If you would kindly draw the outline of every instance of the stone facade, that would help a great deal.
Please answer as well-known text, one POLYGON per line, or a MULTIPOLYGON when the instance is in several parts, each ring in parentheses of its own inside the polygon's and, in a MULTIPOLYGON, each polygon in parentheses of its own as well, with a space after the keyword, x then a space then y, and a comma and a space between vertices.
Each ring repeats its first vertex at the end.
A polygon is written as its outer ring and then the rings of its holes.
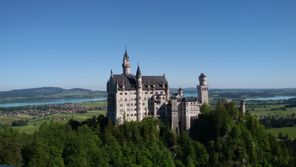
POLYGON ((168 82, 167 81, 165 75, 157 76, 143 76, 138 65, 136 75, 131 74, 131 67, 127 51, 125 51, 122 66, 123 70, 122 74, 115 74, 111 71, 110 77, 107 83, 108 102, 107 115, 112 121, 115 124, 122 124, 127 121, 140 121, 147 117, 155 117, 167 122, 172 126, 170 127, 178 133, 181 130, 186 130, 190 128, 192 120, 197 118, 201 104, 208 103, 208 92, 207 79, 205 75, 201 74, 199 78, 201 84, 198 86, 199 98, 193 97, 184 97, 181 87, 176 94, 170 95, 168 82))
POLYGON ((245 104, 246 104, 244 100, 241 100, 240 103, 240 108, 239 108, 241 113, 245 114, 246 113, 246 109, 245 104))

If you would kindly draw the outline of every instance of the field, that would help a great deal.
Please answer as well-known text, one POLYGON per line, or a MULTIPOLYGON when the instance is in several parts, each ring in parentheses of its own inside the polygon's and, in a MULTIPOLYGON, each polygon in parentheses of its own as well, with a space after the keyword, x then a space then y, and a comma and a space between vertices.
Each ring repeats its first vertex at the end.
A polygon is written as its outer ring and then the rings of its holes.
POLYGON ((288 137, 292 139, 296 139, 296 127, 286 127, 282 128, 276 128, 266 129, 267 132, 277 137, 278 137, 279 133, 281 132, 283 135, 288 134, 288 137))
POLYGON ((271 104, 272 105, 261 105, 253 107, 247 107, 247 110, 249 110, 251 114, 258 117, 258 118, 263 117, 269 116, 280 117, 295 117, 296 115, 296 107, 290 108, 284 108, 284 105, 280 105, 276 104, 275 105, 271 104))
MULTIPOLYGON (((250 102, 247 106, 247 110, 253 115, 260 119, 267 118, 265 117, 274 118, 296 118, 296 107, 286 108, 282 101, 267 101, 265 102, 250 102)), ((288 134, 288 137, 292 139, 296 139, 296 128, 294 124, 294 127, 271 128, 265 130, 269 133, 277 137, 278 137, 280 132, 284 135, 288 134)))
MULTIPOLYGON (((32 116, 27 115, 17 116, 10 116, 12 117, 4 116, 0 116, 0 123, 3 125, 7 124, 8 125, 12 123, 13 121, 18 120, 28 120, 28 121, 27 125, 23 126, 17 126, 13 128, 20 130, 18 131, 23 133, 30 134, 31 134, 38 130, 40 125, 43 123, 47 123, 51 122, 62 123, 62 124, 66 123, 71 119, 79 121, 81 121, 85 120, 94 116, 105 115, 107 111, 101 110, 92 110, 85 113, 61 113, 53 114, 37 118, 32 116)), ((88 102, 84 103, 81 103, 81 105, 92 108, 94 107, 98 107, 106 105, 106 102, 88 102)))

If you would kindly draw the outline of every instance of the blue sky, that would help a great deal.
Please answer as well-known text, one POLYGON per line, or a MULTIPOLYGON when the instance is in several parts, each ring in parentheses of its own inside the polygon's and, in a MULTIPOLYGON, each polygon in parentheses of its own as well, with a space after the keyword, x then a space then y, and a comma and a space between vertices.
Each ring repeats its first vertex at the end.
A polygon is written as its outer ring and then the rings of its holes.
POLYGON ((77 87, 98 90, 104 90, 111 69, 116 73, 122 73, 121 67, 124 45, 128 45, 128 50, 133 67, 132 71, 135 72, 137 63, 140 63, 143 75, 161 75, 165 73, 171 87, 195 87, 198 83, 198 75, 203 71, 208 77, 209 83, 212 88, 275 88, 296 87, 296 1, 280 0, 222 0, 196 0, 192 1, 162 0, 106 1, 90 0, 52 0, 48 1, 42 0, 1 0, 0 5, 0 90, 5 90, 49 86, 56 86, 66 88, 72 88, 77 87))

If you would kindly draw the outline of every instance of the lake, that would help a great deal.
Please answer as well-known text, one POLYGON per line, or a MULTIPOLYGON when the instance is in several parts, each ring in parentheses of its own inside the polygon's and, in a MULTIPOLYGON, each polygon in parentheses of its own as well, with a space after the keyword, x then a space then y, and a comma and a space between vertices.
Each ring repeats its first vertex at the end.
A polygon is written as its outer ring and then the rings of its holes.
POLYGON ((296 96, 277 96, 273 97, 263 97, 251 98, 247 98, 246 101, 253 100, 267 101, 268 100, 287 100, 293 98, 295 98, 296 96))
POLYGON ((107 99, 105 98, 92 98, 88 99, 85 98, 81 99, 58 99, 46 101, 38 102, 24 102, 12 103, 8 103, 0 104, 0 107, 18 107, 22 106, 39 105, 43 105, 56 104, 73 103, 91 102, 94 101, 104 101, 107 99))
MULTIPOLYGON (((24 102, 12 103, 8 103, 0 104, 0 107, 18 107, 22 106, 39 105, 44 105, 55 104, 74 103, 90 102, 97 101, 104 101, 107 99, 105 98, 90 98, 88 99, 85 98, 81 99, 58 99, 46 101, 38 102, 24 102)), ((264 101, 267 100, 287 100, 291 98, 295 98, 296 96, 277 96, 275 97, 263 97, 251 98, 247 98, 246 101, 253 100, 260 100, 264 101)), ((192 96, 196 97, 197 95, 197 93, 193 92, 184 92, 184 96, 187 97, 192 96)))

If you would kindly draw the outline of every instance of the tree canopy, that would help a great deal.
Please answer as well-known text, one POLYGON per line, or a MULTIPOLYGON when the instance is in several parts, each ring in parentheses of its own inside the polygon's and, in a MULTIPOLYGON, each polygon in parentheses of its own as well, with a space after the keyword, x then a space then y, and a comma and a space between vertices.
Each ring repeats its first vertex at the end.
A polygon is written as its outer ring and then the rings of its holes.
POLYGON ((31 135, 22 134, 11 128, 5 127, 0 127, 0 164, 19 166, 58 167, 71 166, 110 166, 123 167, 130 166, 134 167, 141 166, 148 167, 152 166, 171 167, 176 167, 237 166, 295 166, 295 155, 296 141, 282 141, 265 133, 264 128, 257 119, 249 115, 244 115, 241 119, 237 119, 237 111, 234 104, 224 103, 218 103, 216 110, 203 112, 198 119, 192 122, 192 127, 190 131, 177 135, 168 126, 153 118, 149 118, 145 119, 141 122, 128 122, 123 125, 115 126, 104 116, 94 117, 82 122, 71 120, 66 124, 59 124, 55 123, 43 124, 38 131, 31 135))

